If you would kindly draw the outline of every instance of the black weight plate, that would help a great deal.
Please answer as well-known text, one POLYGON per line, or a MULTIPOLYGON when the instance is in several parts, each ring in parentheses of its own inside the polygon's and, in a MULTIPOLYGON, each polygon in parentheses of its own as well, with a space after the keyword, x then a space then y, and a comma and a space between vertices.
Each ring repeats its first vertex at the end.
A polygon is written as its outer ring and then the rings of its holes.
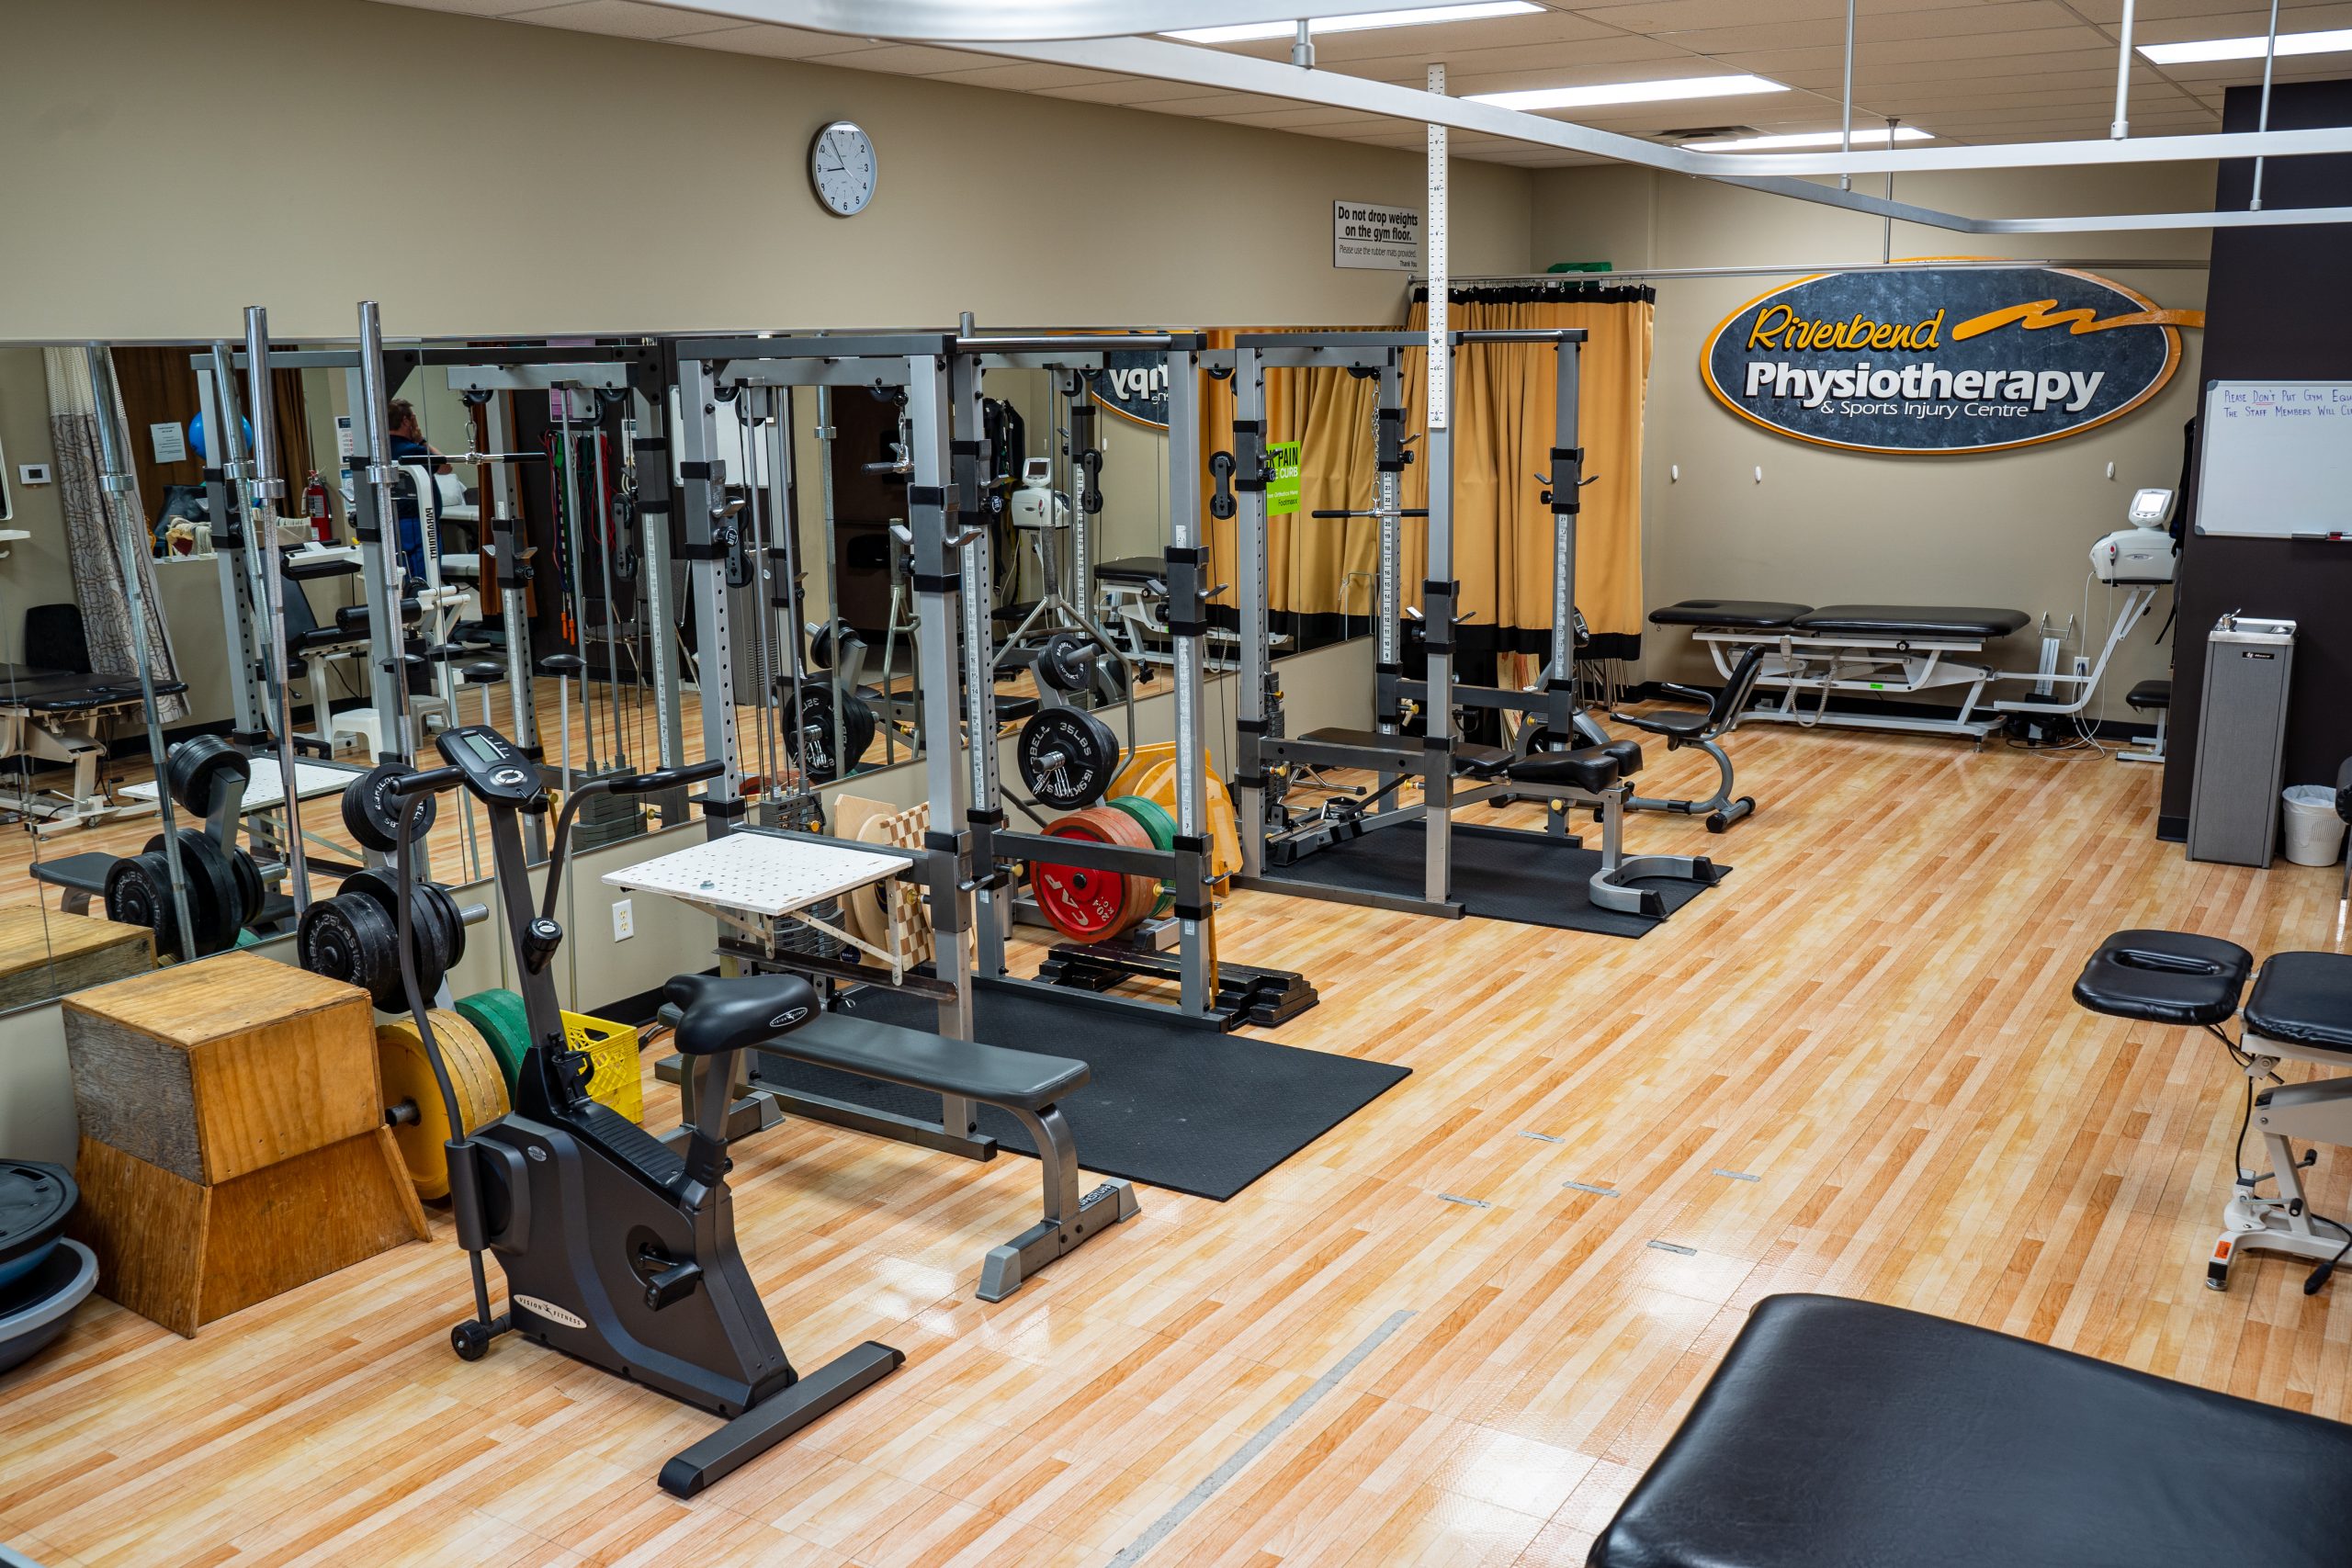
POLYGON ((303 915, 297 933, 300 966, 310 972, 362 987, 381 1010, 401 1010, 404 1005, 396 931, 380 907, 367 896, 341 897, 313 902, 303 915))
MULTIPOLYGON (((398 824, 407 803, 393 799, 389 789, 391 781, 416 771, 407 761, 398 759, 387 759, 356 779, 345 788, 342 799, 342 817, 346 829, 362 847, 386 852, 396 849, 398 824)), ((437 813, 437 796, 427 795, 411 837, 422 837, 430 829, 437 813)))
POLYGON ((1067 631, 1053 634, 1038 649, 1034 667, 1038 682, 1065 694, 1086 691, 1093 677, 1093 668, 1100 659, 1085 657, 1094 646, 1090 639, 1078 632, 1067 631))
POLYGON ((1016 766, 1024 784, 1040 804, 1064 810, 1089 807, 1102 797, 1117 770, 1122 751, 1115 733, 1102 720, 1085 710, 1065 707, 1042 708, 1022 723, 1016 738, 1016 766))
POLYGON ((466 948, 466 929, 461 909, 450 890, 444 885, 429 882, 422 885, 431 897, 441 913, 448 944, 444 974, 462 961, 466 948))
POLYGON ((243 923, 243 899, 230 857, 206 832, 192 828, 178 829, 180 862, 189 885, 189 917, 195 927, 194 948, 198 957, 233 948, 243 923))
POLYGON ((258 866, 251 853, 241 847, 229 852, 243 910, 241 924, 249 925, 259 917, 266 902, 266 889, 258 866))
POLYGON ((1092 662, 1090 672, 1091 689, 1097 697, 1097 705, 1112 705, 1123 703, 1127 695, 1129 680, 1128 666, 1119 659, 1106 651, 1092 662))
MULTIPOLYGON (((799 700, 799 724, 786 728, 784 738, 788 751, 812 782, 829 782, 842 772, 835 754, 834 693, 829 683, 804 686, 799 700)), ((862 760, 876 736, 878 722, 872 707, 856 695, 846 695, 841 707, 842 744, 850 759, 862 760)))
POLYGON ((209 817, 229 777, 250 781, 252 765, 244 754, 223 738, 209 735, 192 738, 168 749, 164 781, 175 804, 195 817, 209 817))
MULTIPOLYGON (((413 891, 411 908, 412 941, 421 988, 431 995, 453 961, 446 958, 448 942, 440 908, 425 892, 431 884, 417 884, 413 891)), ((339 886, 338 896, 368 900, 380 911, 387 922, 397 934, 399 917, 397 885, 392 877, 380 870, 369 869, 349 874, 339 886)))
POLYGON ((158 852, 118 860, 108 871, 105 893, 106 918, 116 923, 143 928, 153 933, 155 951, 160 959, 179 957, 180 947, 170 891, 168 865, 158 852))

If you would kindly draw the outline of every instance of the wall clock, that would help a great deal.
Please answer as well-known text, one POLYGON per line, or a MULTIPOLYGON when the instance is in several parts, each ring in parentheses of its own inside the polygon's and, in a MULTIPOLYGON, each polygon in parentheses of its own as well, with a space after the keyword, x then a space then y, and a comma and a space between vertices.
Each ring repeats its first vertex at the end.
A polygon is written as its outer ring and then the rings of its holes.
POLYGON ((828 211, 845 218, 862 211, 874 197, 879 169, 874 144, 865 131, 851 120, 837 120, 821 127, 811 142, 809 153, 809 178, 818 199, 828 211))

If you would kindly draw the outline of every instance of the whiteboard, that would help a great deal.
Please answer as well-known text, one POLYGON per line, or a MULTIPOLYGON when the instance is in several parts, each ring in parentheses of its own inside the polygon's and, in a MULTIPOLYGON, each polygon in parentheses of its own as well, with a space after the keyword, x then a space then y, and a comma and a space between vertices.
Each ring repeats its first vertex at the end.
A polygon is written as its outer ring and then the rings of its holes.
POLYGON ((2278 537, 2352 534, 2352 381, 2214 381, 2208 385, 2201 431, 2196 523, 2199 533, 2278 537))

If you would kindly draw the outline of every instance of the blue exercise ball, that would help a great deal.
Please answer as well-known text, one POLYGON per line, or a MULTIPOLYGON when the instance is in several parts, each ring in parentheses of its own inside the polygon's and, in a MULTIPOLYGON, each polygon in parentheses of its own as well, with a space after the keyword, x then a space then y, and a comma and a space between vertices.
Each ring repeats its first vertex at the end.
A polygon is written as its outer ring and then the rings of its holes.
MULTIPOLYGON (((187 431, 188 446, 199 460, 211 461, 208 449, 203 415, 199 412, 187 423, 187 431)), ((240 418, 243 440, 247 451, 251 450, 253 439, 253 428, 249 420, 240 418)))

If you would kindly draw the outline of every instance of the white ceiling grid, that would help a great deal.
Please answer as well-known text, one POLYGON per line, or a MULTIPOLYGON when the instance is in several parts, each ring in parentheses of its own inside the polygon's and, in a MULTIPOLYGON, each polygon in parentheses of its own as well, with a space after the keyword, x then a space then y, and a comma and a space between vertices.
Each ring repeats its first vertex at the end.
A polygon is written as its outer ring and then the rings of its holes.
MULTIPOLYGON (((1580 6, 1549 0, 1540 15, 1324 34, 1316 39, 1317 68, 1419 88, 1428 62, 1444 62, 1453 95, 1747 73, 1787 85, 1788 93, 1573 109, 1559 116, 1602 130, 1648 138, 1698 127, 1745 126, 1765 134, 1835 130, 1839 118, 1846 0, 1661 0, 1580 6)), ((1859 0, 1855 70, 1856 124, 1876 126, 1891 116, 1949 142, 1975 144, 2104 138, 2112 116, 2120 0, 1859 0)), ((392 0, 389 2, 519 22, 1117 105, 1389 147, 1419 147, 1423 130, 1385 117, 1070 67, 758 25, 633 0, 392 0)), ((2260 79, 2259 60, 2159 66, 2135 58, 2130 116, 2135 136, 2217 131, 2226 87, 2260 79)), ((2262 34, 2268 10, 2243 0, 2139 0, 2133 40, 2141 44, 2262 34)), ((1456 155, 1529 167, 1598 162, 1579 154, 1456 130, 1456 155)), ((2352 27, 2352 3, 2280 5, 2280 33, 2352 27)), ((2276 81, 2323 80, 2352 73, 2352 55, 2282 57, 2276 81)), ((1219 47, 1272 61, 1288 58, 1284 39, 1219 47)))

